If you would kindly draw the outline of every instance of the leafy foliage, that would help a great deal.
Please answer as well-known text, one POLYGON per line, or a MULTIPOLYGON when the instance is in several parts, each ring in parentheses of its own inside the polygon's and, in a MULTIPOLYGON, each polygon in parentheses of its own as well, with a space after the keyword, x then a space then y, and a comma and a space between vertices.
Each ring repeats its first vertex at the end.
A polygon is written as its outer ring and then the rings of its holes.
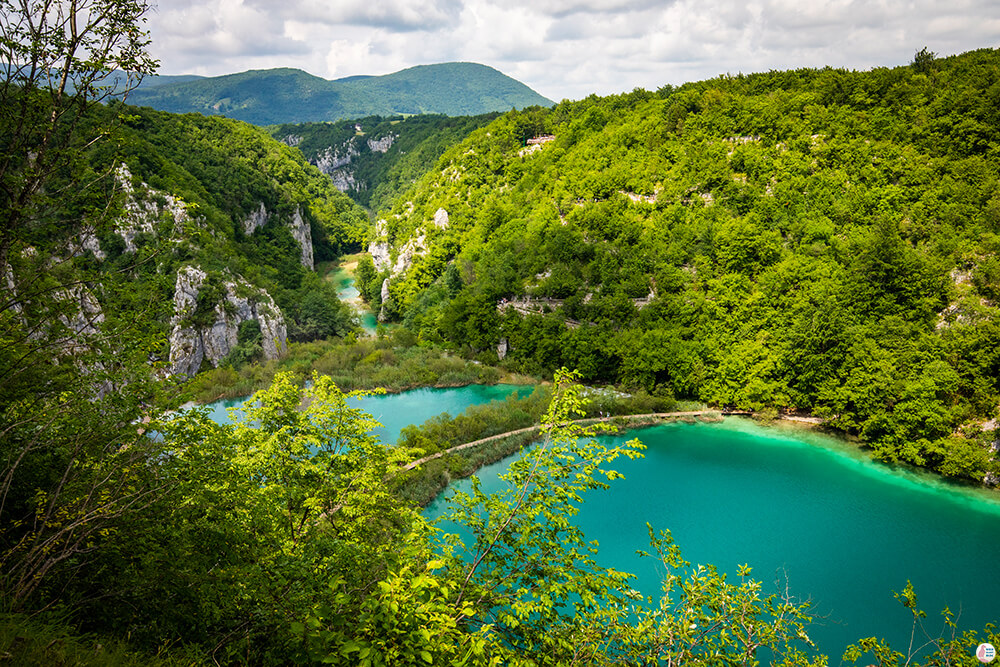
POLYGON ((499 115, 494 113, 474 116, 451 117, 432 114, 390 117, 372 116, 346 122, 330 123, 284 124, 269 128, 271 135, 278 140, 294 143, 310 163, 319 166, 332 155, 351 160, 337 170, 350 175, 354 185, 345 192, 360 204, 376 212, 389 207, 392 201, 432 167, 446 149, 462 140, 473 130, 485 125, 499 115), (371 147, 381 141, 392 144, 385 150, 375 150, 371 147))
MULTIPOLYGON (((397 249, 423 234, 426 245, 404 275, 391 277, 386 313, 401 320, 425 340, 443 342, 486 359, 506 340, 508 369, 548 373, 561 366, 580 368, 588 381, 617 382, 653 393, 742 408, 810 411, 863 440, 878 458, 926 466, 943 473, 981 481, 998 468, 983 449, 978 424, 996 417, 1000 386, 984 353, 998 317, 994 296, 1000 137, 989 102, 1000 89, 997 51, 986 49, 940 60, 925 51, 909 66, 860 72, 825 69, 728 76, 691 84, 510 112, 453 148, 387 215, 387 239, 397 249), (448 211, 450 226, 440 230, 431 222, 439 207, 448 211)), ((370 299, 389 271, 370 275, 360 288, 370 299)))

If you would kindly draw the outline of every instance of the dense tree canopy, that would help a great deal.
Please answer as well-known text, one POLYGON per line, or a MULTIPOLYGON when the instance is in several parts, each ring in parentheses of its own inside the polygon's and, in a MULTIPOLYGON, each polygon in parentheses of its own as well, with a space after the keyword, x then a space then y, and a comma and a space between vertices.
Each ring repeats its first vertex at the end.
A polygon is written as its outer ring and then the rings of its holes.
MULTIPOLYGON (((995 259, 1000 221, 1000 136, 995 116, 1000 79, 999 52, 983 50, 940 60, 925 52, 910 66, 861 72, 826 69, 729 76, 653 92, 641 91, 509 113, 455 147, 395 208, 386 230, 396 248, 424 233, 429 247, 405 274, 391 277, 389 310, 426 339, 447 341, 489 359, 500 340, 507 339, 509 367, 537 371, 566 366, 584 369, 586 380, 619 382, 660 393, 748 409, 808 410, 863 438, 883 460, 912 462, 978 481, 994 469, 976 423, 996 417, 1000 385, 982 355, 996 325, 995 259), (439 230, 431 221, 439 207, 448 210, 451 225, 439 230)), ((388 271, 367 278, 380 286, 388 271)))

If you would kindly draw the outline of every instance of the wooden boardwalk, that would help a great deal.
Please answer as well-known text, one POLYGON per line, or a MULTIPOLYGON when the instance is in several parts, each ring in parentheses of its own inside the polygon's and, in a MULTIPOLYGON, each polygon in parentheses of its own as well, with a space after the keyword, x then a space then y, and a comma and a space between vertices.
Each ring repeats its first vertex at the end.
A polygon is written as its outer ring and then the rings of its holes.
MULTIPOLYGON (((653 419, 667 420, 672 419, 695 418, 708 415, 717 416, 730 416, 734 415, 749 416, 753 413, 749 411, 700 410, 696 411, 661 413, 652 413, 633 415, 625 415, 603 418, 591 418, 575 420, 571 423, 588 424, 610 421, 616 419, 636 420, 653 419)), ((541 430, 541 425, 533 425, 454 446, 448 449, 420 458, 405 465, 400 469, 406 471, 411 470, 425 463, 452 453, 477 446, 492 441, 541 430)))

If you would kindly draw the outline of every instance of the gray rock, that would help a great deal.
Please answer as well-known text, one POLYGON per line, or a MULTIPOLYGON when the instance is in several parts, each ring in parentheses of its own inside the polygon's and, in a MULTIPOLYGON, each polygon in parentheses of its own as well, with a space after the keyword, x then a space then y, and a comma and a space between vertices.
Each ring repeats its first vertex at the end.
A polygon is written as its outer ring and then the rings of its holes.
POLYGON ((119 186, 126 196, 123 215, 116 223, 116 232, 123 237, 128 254, 137 252, 136 239, 140 233, 156 234, 155 225, 166 212, 173 219, 174 225, 172 230, 175 237, 182 236, 185 223, 190 221, 184 201, 169 194, 155 190, 142 183, 138 189, 133 186, 131 172, 123 162, 115 174, 119 186))
POLYGON ((207 274, 198 267, 184 266, 178 272, 175 286, 173 327, 170 337, 170 368, 173 375, 190 376, 196 374, 206 358, 215 368, 237 344, 239 326, 246 321, 257 321, 262 334, 262 346, 265 358, 273 360, 284 355, 287 350, 287 327, 280 311, 267 291, 251 285, 241 278, 224 281, 225 295, 220 303, 213 305, 214 319, 208 326, 200 327, 190 321, 197 308, 197 299, 207 274))
POLYGON ((390 247, 388 241, 386 229, 387 222, 383 219, 377 221, 374 238, 369 244, 368 251, 372 258, 376 271, 380 273, 391 266, 391 262, 390 247))
POLYGON ((293 236, 300 246, 301 250, 301 262, 303 266, 310 270, 314 270, 314 253, 311 235, 311 229, 309 223, 302 218, 301 209, 297 208, 293 217, 289 225, 293 236))
POLYGON ((447 211, 443 208, 439 208, 436 212, 434 216, 434 225, 441 229, 447 229, 449 225, 449 216, 447 211))
POLYGON ((381 288, 381 300, 382 304, 377 317, 378 322, 383 322, 387 320, 386 303, 390 297, 390 292, 389 288, 390 284, 390 278, 384 278, 381 288))
POLYGON ((410 238, 399 251, 396 262, 393 266, 392 271, 393 276, 402 274, 409 269, 412 264, 414 258, 422 256, 426 254, 428 250, 426 246, 426 235, 420 234, 419 236, 410 238))
POLYGON ((349 141, 335 151, 334 147, 328 147, 319 153, 312 163, 315 166, 322 172, 329 175, 335 170, 350 164, 352 158, 358 156, 359 152, 352 141, 349 141))
POLYGON ((390 134, 376 140, 370 139, 367 140, 367 145, 372 152, 386 153, 392 146, 396 137, 395 135, 390 134))
POLYGON ((329 175, 333 184, 339 191, 344 192, 358 189, 358 183, 352 173, 346 169, 342 168, 332 171, 329 175))
POLYGON ((252 235, 256 230, 267 224, 269 217, 262 201, 258 210, 251 213, 243 222, 244 233, 248 236, 252 235))

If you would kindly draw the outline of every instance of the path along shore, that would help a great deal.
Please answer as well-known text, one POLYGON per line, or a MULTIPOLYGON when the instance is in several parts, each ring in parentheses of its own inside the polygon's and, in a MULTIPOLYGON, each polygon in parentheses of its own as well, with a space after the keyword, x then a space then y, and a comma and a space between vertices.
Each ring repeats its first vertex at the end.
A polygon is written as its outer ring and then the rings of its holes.
MULTIPOLYGON (((630 422, 641 422, 632 426, 639 426, 642 422, 650 420, 662 421, 680 419, 715 418, 727 416, 753 416, 751 411, 700 410, 693 411, 662 413, 653 413, 573 420, 573 423, 584 425, 617 420, 626 420, 630 422)), ((430 461, 452 453, 484 444, 488 442, 541 430, 542 425, 534 425, 519 429, 460 444, 413 461, 403 466, 401 470, 408 471, 430 461)), ((815 417, 793 416, 782 416, 781 419, 811 424, 818 424, 822 423, 820 419, 815 417)))

